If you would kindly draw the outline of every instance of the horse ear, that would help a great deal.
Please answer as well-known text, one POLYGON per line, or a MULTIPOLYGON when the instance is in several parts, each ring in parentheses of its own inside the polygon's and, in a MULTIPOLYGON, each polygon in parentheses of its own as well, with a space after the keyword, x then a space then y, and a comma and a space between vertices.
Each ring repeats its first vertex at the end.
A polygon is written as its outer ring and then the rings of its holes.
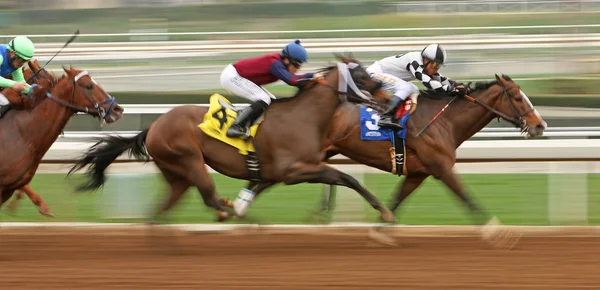
POLYGON ((502 84, 503 83, 503 79, 496 74, 495 73, 495 77, 498 83, 502 84))
POLYGON ((344 56, 341 56, 341 61, 345 63, 346 64, 350 63, 351 62, 348 57, 344 56))

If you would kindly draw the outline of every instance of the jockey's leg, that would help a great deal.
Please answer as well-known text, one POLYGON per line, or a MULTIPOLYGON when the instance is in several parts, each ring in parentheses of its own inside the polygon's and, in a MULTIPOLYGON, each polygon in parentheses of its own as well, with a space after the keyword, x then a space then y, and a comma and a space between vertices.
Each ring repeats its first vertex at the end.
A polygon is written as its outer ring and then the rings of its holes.
POLYGON ((404 128, 401 125, 396 122, 394 116, 396 108, 404 101, 401 97, 395 95, 391 98, 390 103, 387 108, 383 113, 380 118, 377 125, 381 127, 385 127, 390 128, 394 130, 400 130, 404 128))
POLYGON ((10 103, 8 99, 1 93, 0 94, 0 117, 2 117, 5 113, 11 109, 10 103))
POLYGON ((257 119, 261 116, 264 111, 268 106, 268 103, 260 100, 253 103, 248 107, 240 111, 236 119, 232 125, 227 131, 227 136, 232 137, 249 136, 250 133, 248 128, 257 119))
POLYGON ((249 80, 240 76, 232 65, 228 65, 221 74, 220 81, 223 88, 236 95, 251 100, 253 103, 248 107, 240 111, 236 119, 227 132, 227 137, 233 137, 248 136, 249 134, 248 125, 252 124, 264 111, 268 106, 274 96, 263 88, 249 80))
POLYGON ((399 130, 404 129, 395 118, 395 114, 397 107, 405 101, 407 97, 416 92, 418 92, 418 87, 411 83, 405 81, 401 79, 397 79, 394 83, 393 90, 394 94, 386 111, 382 115, 378 123, 378 126, 391 128, 395 130, 399 130))

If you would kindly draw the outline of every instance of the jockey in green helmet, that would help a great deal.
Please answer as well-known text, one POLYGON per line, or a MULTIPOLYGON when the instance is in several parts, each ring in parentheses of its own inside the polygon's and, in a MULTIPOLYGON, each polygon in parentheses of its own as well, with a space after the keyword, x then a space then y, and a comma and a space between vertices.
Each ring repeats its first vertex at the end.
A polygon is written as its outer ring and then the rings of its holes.
MULTIPOLYGON (((30 88, 23 76, 22 66, 34 56, 35 47, 32 41, 25 36, 17 36, 8 43, 9 44, 0 45, 0 90, 7 88, 11 88, 26 95, 30 88), (12 76, 12 80, 7 78, 9 75, 12 76)), ((0 117, 6 113, 10 108, 10 103, 6 97, 0 92, 0 117)))

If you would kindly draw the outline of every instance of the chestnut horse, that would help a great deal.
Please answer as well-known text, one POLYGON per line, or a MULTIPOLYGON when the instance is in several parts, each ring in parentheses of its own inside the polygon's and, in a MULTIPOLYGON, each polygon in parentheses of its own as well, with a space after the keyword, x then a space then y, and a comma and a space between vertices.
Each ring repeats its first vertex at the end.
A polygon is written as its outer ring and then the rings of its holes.
MULTIPOLYGON (((28 62, 28 67, 23 67, 23 73, 25 78, 29 84, 36 84, 45 87, 52 87, 56 81, 54 76, 44 69, 42 69, 36 58, 28 62), (33 74, 35 70, 36 74, 33 74)), ((6 206, 9 210, 14 212, 18 206, 19 202, 25 194, 37 207, 39 212, 43 215, 51 217, 55 217, 54 216, 49 207, 40 195, 38 194, 27 184, 15 192, 15 198, 6 206)), ((26 109, 31 106, 28 99, 21 98, 13 101, 13 105, 18 109, 26 109)))
POLYGON ((204 120, 209 108, 191 105, 178 107, 161 116, 137 136, 130 138, 115 136, 100 139, 71 169, 70 174, 88 165, 88 183, 79 187, 79 191, 99 188, 105 181, 104 171, 118 156, 127 151, 140 159, 152 158, 170 186, 169 197, 152 218, 154 222, 173 206, 190 186, 195 186, 199 191, 206 205, 215 209, 219 222, 233 216, 223 207, 232 205, 228 199, 218 199, 214 183, 209 174, 206 165, 223 174, 234 178, 272 182, 282 182, 289 185, 306 182, 341 185, 357 190, 380 214, 380 219, 386 222, 393 222, 396 218, 380 201, 354 178, 331 167, 322 161, 321 153, 329 126, 336 110, 345 100, 357 103, 373 103, 372 95, 384 95, 379 81, 373 80, 357 61, 341 56, 342 63, 323 69, 326 73, 324 80, 307 89, 302 90, 293 98, 275 99, 265 112, 253 140, 256 149, 257 161, 254 168, 236 148, 210 136, 198 127, 204 120), (368 91, 372 96, 365 95, 368 91))
MULTIPOLYGON (((82 71, 71 68, 63 68, 66 74, 59 79, 46 80, 46 86, 39 85, 32 89, 31 99, 23 101, 27 110, 10 110, 0 120, 2 136, 0 147, 4 153, 0 159, 0 206, 10 198, 16 190, 27 186, 33 177, 43 157, 51 146, 56 140, 73 114, 77 112, 84 112, 96 117, 102 122, 113 123, 122 117, 123 109, 116 103, 115 99, 104 91, 91 77, 86 71, 82 71)), ((8 89, 3 92, 10 101, 22 99, 16 91, 8 89)), ((40 80, 52 75, 40 72, 36 77, 45 76, 38 79, 40 80)))
MULTIPOLYGON (((400 204, 430 176, 440 180, 455 194, 470 211, 477 224, 499 224, 497 218, 491 216, 467 194, 465 188, 453 170, 456 160, 456 149, 465 141, 481 130, 495 118, 501 118, 520 128, 523 133, 531 137, 541 136, 547 125, 520 87, 507 76, 496 76, 496 80, 488 82, 478 82, 472 90, 470 96, 458 97, 452 104, 448 105, 451 95, 432 91, 421 92, 417 100, 417 108, 407 120, 407 132, 405 140, 406 152, 404 157, 405 171, 394 168, 395 161, 390 157, 391 141, 365 141, 361 140, 360 107, 352 104, 345 104, 340 106, 329 129, 327 140, 324 145, 324 161, 340 153, 358 163, 370 166, 381 170, 406 176, 395 194, 390 208, 395 214, 400 204), (443 108, 446 108, 433 123, 430 122, 443 108), (418 135, 428 123, 432 124, 422 134, 418 135)), ((275 183, 264 183, 250 182, 247 188, 253 189, 257 196, 275 183)), ((330 208, 331 192, 327 192, 323 197, 319 214, 323 214, 330 208)), ((513 246, 510 241, 507 246, 513 246)))

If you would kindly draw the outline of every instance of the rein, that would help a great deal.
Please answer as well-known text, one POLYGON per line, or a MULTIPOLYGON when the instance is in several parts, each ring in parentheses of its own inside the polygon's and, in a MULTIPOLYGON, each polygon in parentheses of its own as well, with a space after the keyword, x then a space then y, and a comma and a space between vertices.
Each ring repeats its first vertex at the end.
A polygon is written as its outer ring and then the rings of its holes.
MULTIPOLYGON (((524 113, 522 115, 519 111, 510 100, 509 94, 503 86, 501 86, 503 91, 502 92, 503 96, 510 105, 514 112, 515 112, 518 117, 512 118, 492 107, 468 95, 463 95, 464 98, 471 102, 476 104, 493 113, 497 115, 497 116, 512 124, 516 127, 521 129, 521 132, 525 132, 528 128, 526 122, 522 117, 535 110, 532 108, 524 113)), ((417 137, 421 135, 447 108, 457 97, 456 95, 452 100, 443 107, 422 129, 418 132, 417 137)))

